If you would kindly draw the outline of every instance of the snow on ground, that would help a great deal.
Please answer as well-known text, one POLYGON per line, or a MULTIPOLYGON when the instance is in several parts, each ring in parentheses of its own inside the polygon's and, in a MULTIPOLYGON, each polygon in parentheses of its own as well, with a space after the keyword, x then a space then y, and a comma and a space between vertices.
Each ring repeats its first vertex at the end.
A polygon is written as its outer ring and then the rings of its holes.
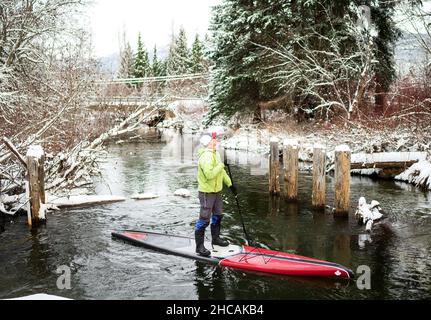
MULTIPOLYGON (((260 154, 269 154, 271 139, 276 138, 280 141, 288 139, 296 139, 299 144, 299 160, 303 162, 312 162, 314 144, 319 144, 326 147, 329 168, 334 162, 334 150, 341 145, 345 145, 349 147, 352 154, 352 162, 392 162, 418 160, 421 164, 417 164, 411 169, 416 171, 415 175, 408 170, 396 177, 401 180, 424 186, 431 190, 431 170, 428 169, 431 165, 426 159, 431 159, 431 137, 429 133, 413 133, 410 128, 400 128, 396 130, 391 129, 379 131, 357 128, 322 130, 312 130, 312 132, 296 132, 287 128, 276 129, 272 128, 258 129, 251 126, 244 126, 236 130, 234 134, 221 142, 221 146, 227 149, 240 150, 260 154)), ((363 175, 378 173, 382 169, 363 169, 359 170, 352 170, 352 172, 363 175)))

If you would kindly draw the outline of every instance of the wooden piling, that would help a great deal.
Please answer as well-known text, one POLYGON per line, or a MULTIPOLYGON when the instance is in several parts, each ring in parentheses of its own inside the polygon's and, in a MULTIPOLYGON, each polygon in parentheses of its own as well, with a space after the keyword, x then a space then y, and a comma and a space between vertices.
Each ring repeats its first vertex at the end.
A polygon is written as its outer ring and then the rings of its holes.
POLYGON ((270 146, 269 169, 269 193, 272 195, 279 195, 280 191, 279 176, 279 148, 278 144, 279 142, 277 138, 271 138, 270 142, 270 146))
POLYGON ((283 156, 284 178, 284 193, 287 201, 296 201, 298 198, 298 150, 299 150, 297 141, 292 139, 286 139, 283 144, 283 156))
POLYGON ((319 144, 315 144, 313 148, 313 176, 312 199, 312 206, 318 209, 321 209, 325 207, 326 187, 326 175, 325 177, 326 169, 326 150, 325 146, 319 144))
POLYGON ((45 173, 44 169, 45 159, 45 155, 43 151, 42 149, 43 154, 39 160, 39 165, 38 169, 39 169, 38 173, 39 187, 41 203, 44 204, 46 204, 45 188, 45 173))
POLYGON ((347 216, 349 209, 350 182, 350 163, 351 155, 350 148, 346 145, 341 145, 336 147, 335 152, 335 187, 334 204, 335 210, 334 214, 340 216, 347 216))
POLYGON ((28 223, 31 225, 35 225, 39 223, 43 220, 45 220, 45 214, 41 208, 41 204, 45 203, 44 176, 44 153, 42 147, 34 145, 29 148, 26 156, 26 160, 28 172, 28 195, 30 199, 30 206, 29 204, 30 212, 28 223))

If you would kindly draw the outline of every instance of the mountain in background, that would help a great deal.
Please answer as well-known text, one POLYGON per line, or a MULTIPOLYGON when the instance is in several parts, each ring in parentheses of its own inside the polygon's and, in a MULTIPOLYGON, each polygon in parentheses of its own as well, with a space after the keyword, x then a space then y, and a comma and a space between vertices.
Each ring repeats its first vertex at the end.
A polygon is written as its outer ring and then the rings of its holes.
MULTIPOLYGON (((417 71, 427 63, 428 63, 429 58, 425 50, 421 45, 418 39, 419 35, 417 36, 407 32, 403 32, 402 36, 398 41, 395 47, 395 52, 394 56, 396 67, 397 73, 401 75, 405 75, 411 71, 417 71)), ((419 36, 426 40, 429 35, 423 34, 419 36)), ((429 46, 431 49, 431 39, 428 39, 429 46)))
MULTIPOLYGON (((102 73, 109 77, 114 78, 116 77, 119 69, 120 63, 120 58, 118 53, 113 53, 113 54, 106 56, 97 58, 98 64, 99 62, 100 69, 102 73)), ((168 49, 164 47, 162 48, 157 48, 158 52, 158 58, 161 59, 165 59, 168 55, 168 49)), ((152 47, 149 51, 148 47, 150 59, 152 59, 152 55, 153 49, 152 47)))
MULTIPOLYGON (((427 54, 418 41, 417 37, 408 32, 404 32, 396 44, 394 57, 397 71, 400 75, 404 75, 408 73, 412 70, 416 70, 422 66, 428 60, 427 54)), ((112 78, 116 78, 119 67, 119 53, 114 53, 110 55, 97 58, 102 72, 106 75, 112 78)), ((165 59, 168 54, 168 49, 164 47, 159 49, 158 50, 158 59, 165 59)), ((425 40, 428 35, 422 35, 425 40)), ((152 49, 149 53, 151 58, 152 49)), ((431 46, 431 38, 430 40, 430 48, 431 46)))

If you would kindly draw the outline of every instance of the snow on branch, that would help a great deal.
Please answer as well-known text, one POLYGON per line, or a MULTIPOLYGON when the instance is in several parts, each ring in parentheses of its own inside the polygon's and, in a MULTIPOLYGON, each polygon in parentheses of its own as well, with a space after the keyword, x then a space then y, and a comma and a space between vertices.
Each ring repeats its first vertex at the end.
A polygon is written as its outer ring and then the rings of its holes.
POLYGON ((417 186, 420 186, 429 190, 431 190, 431 163, 425 160, 421 160, 414 164, 405 171, 395 177, 395 180, 405 181, 413 184, 417 186))
POLYGON ((264 82, 273 82, 278 86, 280 92, 284 92, 289 96, 299 97, 303 102, 304 106, 310 112, 321 111, 327 113, 339 109, 346 113, 348 119, 362 106, 373 75, 372 65, 375 64, 373 42, 369 33, 360 31, 352 21, 347 21, 348 28, 342 32, 335 30, 331 23, 332 32, 328 32, 326 36, 313 29, 306 34, 293 38, 288 45, 278 44, 272 47, 255 43, 253 44, 261 49, 261 55, 262 61, 268 61, 265 69, 268 75, 264 77, 264 82), (347 39, 352 42, 351 48, 346 50, 341 42, 347 39), (325 44, 319 46, 315 43, 325 44))

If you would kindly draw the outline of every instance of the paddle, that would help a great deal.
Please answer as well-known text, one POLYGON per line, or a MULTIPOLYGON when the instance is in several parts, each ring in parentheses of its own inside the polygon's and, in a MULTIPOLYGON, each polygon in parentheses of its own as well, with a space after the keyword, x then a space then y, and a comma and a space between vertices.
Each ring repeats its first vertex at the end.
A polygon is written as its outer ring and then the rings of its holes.
MULTIPOLYGON (((234 194, 237 206, 238 211, 240 216, 240 220, 242 225, 243 230, 246 240, 246 244, 250 246, 252 245, 252 242, 246 230, 246 229, 242 215, 240 208, 238 197, 238 195, 236 194, 234 194)), ((228 173, 232 183, 233 186, 234 184, 233 178, 232 176, 230 167, 227 161, 227 158, 225 154, 224 161, 225 167, 226 165, 228 169, 228 173)))

